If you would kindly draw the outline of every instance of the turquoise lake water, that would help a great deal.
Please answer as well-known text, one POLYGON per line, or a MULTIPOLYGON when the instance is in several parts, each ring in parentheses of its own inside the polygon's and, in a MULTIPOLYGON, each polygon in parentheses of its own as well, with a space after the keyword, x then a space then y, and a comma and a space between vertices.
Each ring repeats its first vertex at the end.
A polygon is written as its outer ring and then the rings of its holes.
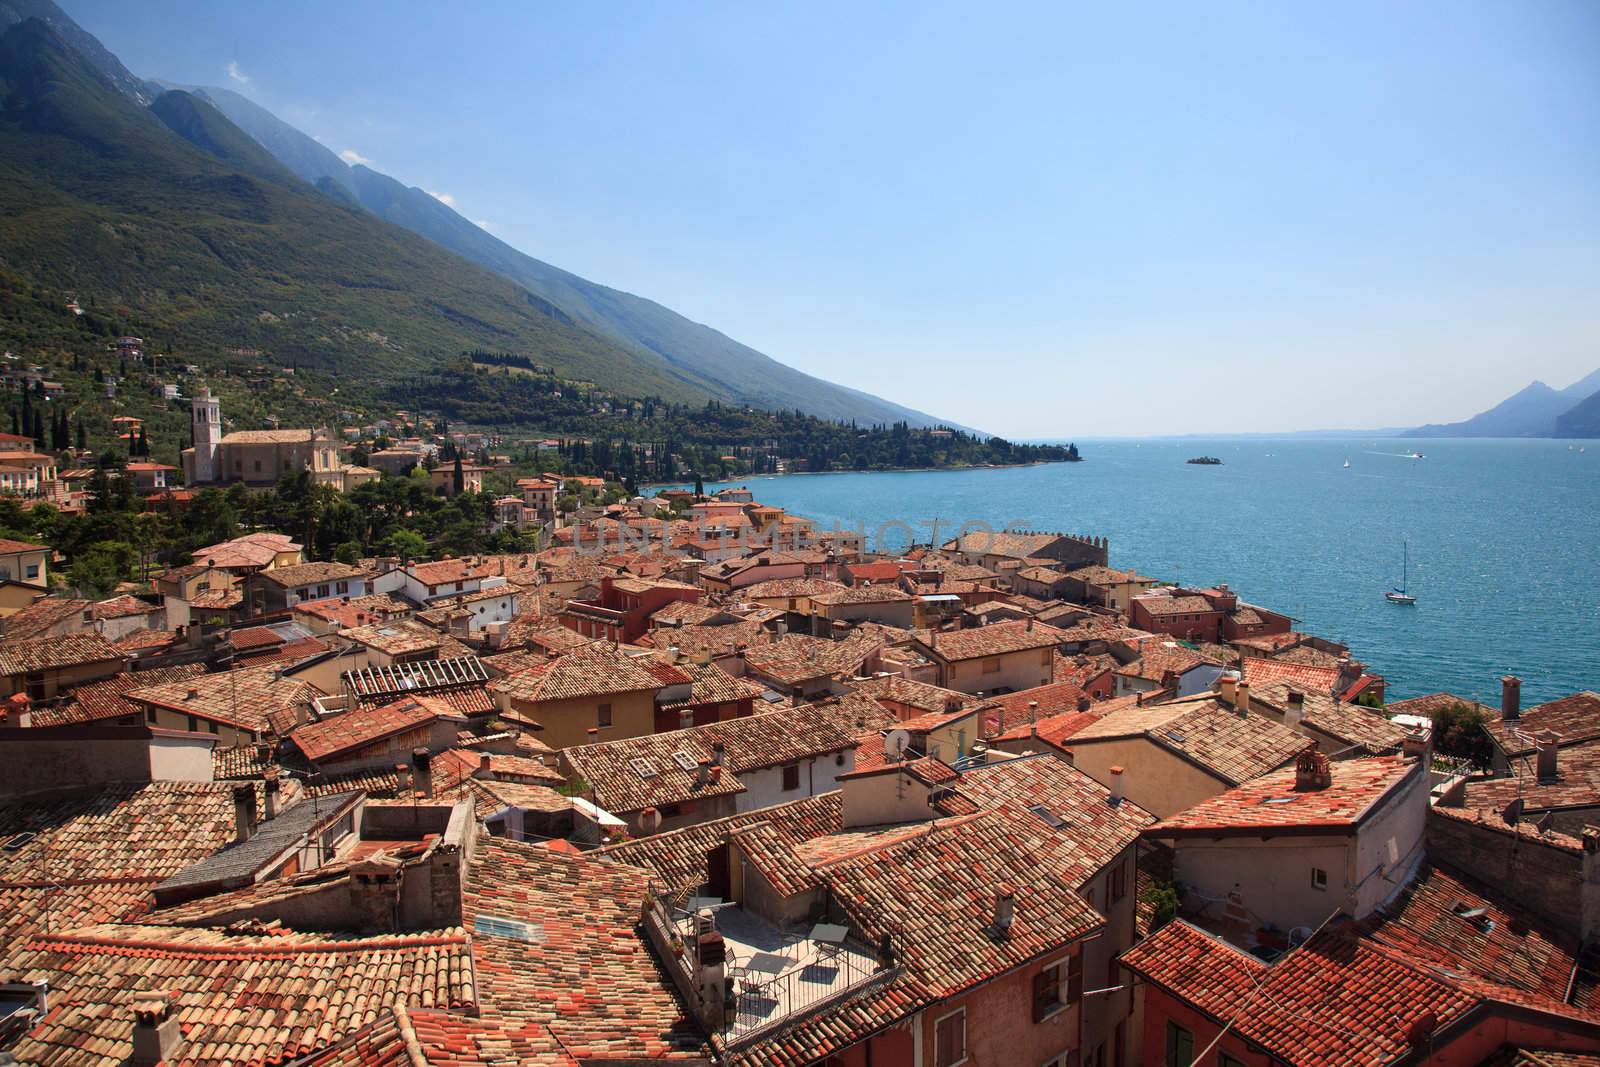
MULTIPOLYGON (((1500 676, 1511 672, 1523 677, 1523 706, 1600 685, 1600 442, 1500 440, 1332 441, 1238 439, 1170 442, 1079 442, 1086 462, 1012 469, 779 476, 723 484, 749 484, 758 499, 830 525, 864 526, 870 537, 886 522, 905 522, 926 542, 934 518, 944 539, 966 520, 1106 536, 1113 565, 1189 584, 1231 583, 1243 598, 1301 619, 1301 628, 1349 644, 1353 654, 1387 677, 1391 700, 1443 689, 1498 705, 1500 676), (1402 541, 1410 542, 1410 591, 1419 599, 1414 609, 1392 605, 1382 595, 1400 580, 1402 541), (1183 461, 1202 454, 1222 458, 1223 466, 1194 466, 1183 461), (1414 447, 1425 459, 1401 458, 1414 447)), ((892 525, 883 532, 891 544, 904 545, 905 531, 892 525)))

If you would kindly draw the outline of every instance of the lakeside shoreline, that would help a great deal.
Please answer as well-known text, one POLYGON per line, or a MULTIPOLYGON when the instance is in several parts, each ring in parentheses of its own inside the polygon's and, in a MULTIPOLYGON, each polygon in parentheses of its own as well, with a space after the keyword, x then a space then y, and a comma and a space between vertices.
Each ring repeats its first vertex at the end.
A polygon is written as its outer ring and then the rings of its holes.
MULTIPOLYGON (((853 470, 827 471, 800 471, 753 474, 738 478, 728 478, 705 483, 709 485, 730 485, 750 481, 784 478, 877 474, 948 473, 990 470, 1004 470, 1077 464, 1085 461, 1081 459, 1075 460, 1048 460, 1009 464, 962 465, 941 467, 905 467, 853 470)), ((641 492, 647 489, 665 489, 693 485, 693 481, 687 482, 680 481, 640 482, 637 487, 641 492)))

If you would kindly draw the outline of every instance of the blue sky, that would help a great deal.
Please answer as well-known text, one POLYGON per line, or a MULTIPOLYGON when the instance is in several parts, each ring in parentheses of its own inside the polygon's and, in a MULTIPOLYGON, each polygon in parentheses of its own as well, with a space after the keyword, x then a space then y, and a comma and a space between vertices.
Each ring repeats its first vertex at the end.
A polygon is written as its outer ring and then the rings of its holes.
POLYGON ((593 279, 650 297, 804 370, 970 424, 1019 437, 1406 425, 1465 417, 1539 377, 1561 388, 1600 365, 1600 8, 1592 2, 1088 5, 1059 4, 460 4, 66 0, 67 11, 142 76, 236 88, 335 149, 436 194, 519 249, 593 279))

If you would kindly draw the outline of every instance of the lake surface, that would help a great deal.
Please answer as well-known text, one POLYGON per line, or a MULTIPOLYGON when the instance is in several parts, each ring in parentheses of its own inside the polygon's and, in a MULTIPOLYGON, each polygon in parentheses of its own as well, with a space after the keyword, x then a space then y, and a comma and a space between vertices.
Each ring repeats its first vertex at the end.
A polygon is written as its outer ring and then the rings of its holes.
MULTIPOLYGON (((1444 689, 1498 706, 1501 675, 1522 676, 1524 706, 1585 689, 1600 689, 1600 444, 1591 442, 1481 440, 1352 441, 1231 439, 1223 440, 1080 442, 1086 462, 1011 469, 778 476, 722 484, 749 484, 758 500, 831 525, 864 526, 870 537, 888 522, 907 522, 925 542, 934 518, 942 540, 967 520, 1108 537, 1112 565, 1187 584, 1230 583, 1245 600, 1294 615, 1303 629, 1349 644, 1353 655, 1389 679, 1391 700, 1444 689), (1419 600, 1413 609, 1389 604, 1382 594, 1399 582, 1404 541, 1410 545, 1409 589, 1419 600), (1222 466, 1188 465, 1185 460, 1203 454, 1223 459, 1222 466), (1427 458, 1402 458, 1413 447, 1427 458)), ((904 547, 906 531, 891 525, 881 532, 890 547, 904 547)))

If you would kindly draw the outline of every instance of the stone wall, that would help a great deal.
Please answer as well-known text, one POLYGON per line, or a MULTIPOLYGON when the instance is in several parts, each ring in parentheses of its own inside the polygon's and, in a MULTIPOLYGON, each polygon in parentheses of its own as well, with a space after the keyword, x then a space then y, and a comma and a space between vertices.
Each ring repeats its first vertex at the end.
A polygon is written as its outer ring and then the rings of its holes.
POLYGON ((1506 826, 1496 813, 1434 807, 1428 817, 1426 835, 1428 855, 1466 873, 1502 897, 1574 936, 1582 936, 1584 921, 1584 854, 1582 842, 1560 833, 1539 834, 1531 825, 1506 826))

